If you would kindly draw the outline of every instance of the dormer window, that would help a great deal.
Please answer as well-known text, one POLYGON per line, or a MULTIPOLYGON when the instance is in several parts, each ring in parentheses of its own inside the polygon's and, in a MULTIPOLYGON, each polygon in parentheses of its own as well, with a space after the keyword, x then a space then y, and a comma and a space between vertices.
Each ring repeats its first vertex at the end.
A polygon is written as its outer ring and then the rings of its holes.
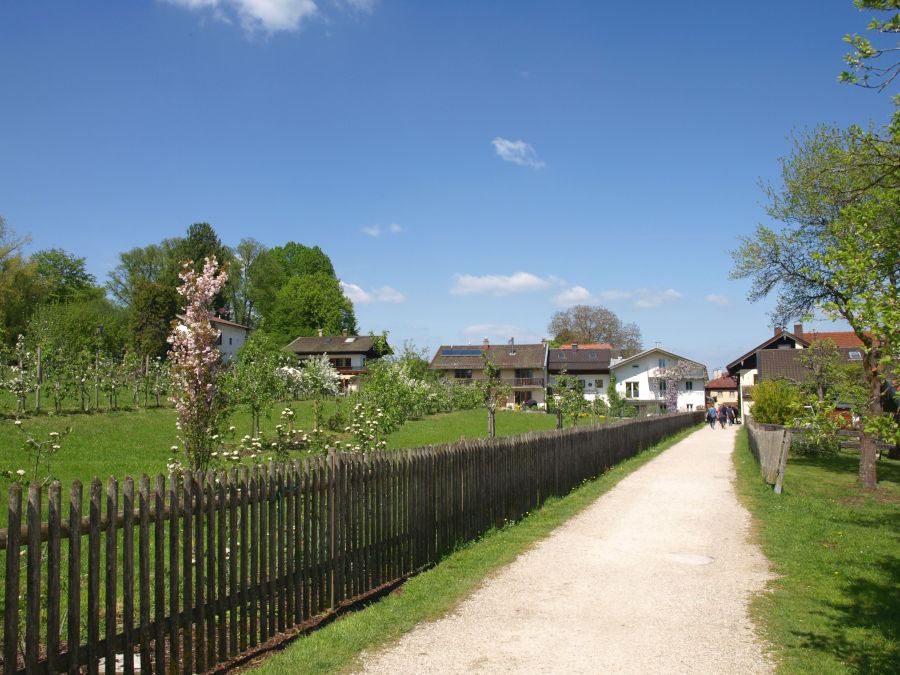
POLYGON ((862 353, 859 351, 849 351, 848 356, 849 360, 852 360, 857 361, 862 360, 862 353))

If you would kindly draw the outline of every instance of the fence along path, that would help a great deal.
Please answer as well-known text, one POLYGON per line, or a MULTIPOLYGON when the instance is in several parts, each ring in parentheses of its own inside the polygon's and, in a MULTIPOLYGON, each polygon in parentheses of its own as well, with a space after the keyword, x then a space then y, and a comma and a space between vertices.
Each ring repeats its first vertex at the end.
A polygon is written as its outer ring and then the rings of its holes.
POLYGON ((47 522, 41 520, 44 495, 38 487, 10 486, 8 528, 0 531, 0 550, 5 549, 2 664, 4 672, 97 672, 102 661, 106 672, 125 672, 202 672, 256 650, 278 634, 314 624, 337 609, 434 563, 460 543, 521 517, 553 495, 561 495, 670 434, 702 421, 702 412, 649 419, 382 453, 338 453, 268 465, 164 476, 107 480, 106 488, 95 478, 85 491, 80 482, 73 482, 67 504, 63 504, 59 482, 48 487, 47 522))

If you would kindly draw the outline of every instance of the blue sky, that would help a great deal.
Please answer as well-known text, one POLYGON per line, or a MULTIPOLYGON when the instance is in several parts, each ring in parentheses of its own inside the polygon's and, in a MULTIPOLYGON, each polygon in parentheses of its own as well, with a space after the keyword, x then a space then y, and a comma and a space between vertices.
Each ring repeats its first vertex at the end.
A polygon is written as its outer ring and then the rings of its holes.
POLYGON ((140 2, 0 2, 0 213, 18 233, 32 235, 31 251, 57 246, 87 259, 88 270, 103 281, 122 251, 184 234, 191 222, 210 222, 227 245, 250 236, 271 247, 292 240, 321 247, 332 259, 364 332, 388 330, 393 343, 411 340, 419 347, 500 341, 534 342, 546 335, 550 316, 573 303, 602 304, 642 329, 646 347, 656 344, 714 367, 728 363, 769 336, 768 303, 746 303, 747 283, 729 280, 730 250, 764 218, 759 179, 775 179, 792 129, 823 122, 845 125, 887 120, 889 97, 838 83, 847 32, 863 32, 869 19, 846 0, 759 0, 753 3, 693 2, 415 2, 408 0, 147 0, 140 2))

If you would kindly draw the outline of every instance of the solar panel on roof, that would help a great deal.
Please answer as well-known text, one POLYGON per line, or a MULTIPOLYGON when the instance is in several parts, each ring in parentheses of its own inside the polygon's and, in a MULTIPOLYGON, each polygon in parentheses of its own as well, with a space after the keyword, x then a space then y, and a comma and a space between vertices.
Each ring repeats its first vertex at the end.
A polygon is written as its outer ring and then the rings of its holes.
POLYGON ((441 355, 446 356, 481 356, 483 352, 479 349, 446 349, 441 351, 441 355))

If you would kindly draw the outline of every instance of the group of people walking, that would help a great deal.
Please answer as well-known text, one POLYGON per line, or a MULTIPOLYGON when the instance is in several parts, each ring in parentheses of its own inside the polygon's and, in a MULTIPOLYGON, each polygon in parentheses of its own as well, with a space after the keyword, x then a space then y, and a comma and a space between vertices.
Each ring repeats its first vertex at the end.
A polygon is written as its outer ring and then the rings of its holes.
POLYGON ((711 429, 715 429, 717 420, 723 429, 727 423, 730 426, 735 423, 735 410, 733 407, 720 404, 717 410, 714 404, 710 403, 706 415, 706 419, 709 424, 711 429))

